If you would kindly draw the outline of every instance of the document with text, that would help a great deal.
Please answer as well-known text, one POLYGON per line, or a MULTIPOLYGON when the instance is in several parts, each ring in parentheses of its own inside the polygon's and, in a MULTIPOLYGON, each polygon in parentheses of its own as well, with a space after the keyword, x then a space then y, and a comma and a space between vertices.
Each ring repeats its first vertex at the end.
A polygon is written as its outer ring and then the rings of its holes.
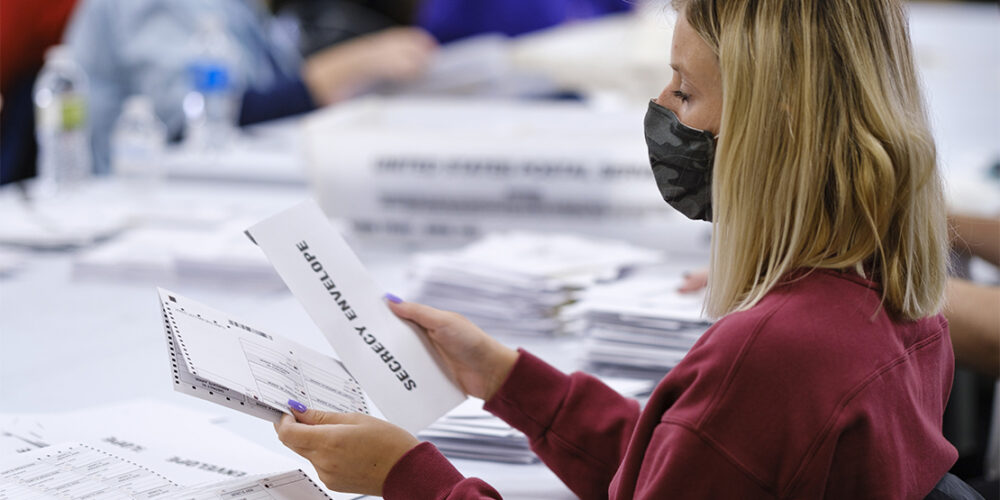
POLYGON ((155 471, 109 452, 81 443, 63 443, 20 454, 0 458, 0 500, 17 499, 106 500, 128 498, 137 499, 206 500, 248 498, 263 500, 326 500, 330 497, 301 470, 259 475, 202 485, 186 487, 173 482, 155 471))
POLYGON ((359 259, 314 202, 308 201, 274 216, 248 229, 247 234, 264 252, 288 287, 323 333, 334 350, 374 403, 389 421, 414 433, 424 428, 466 399, 464 393, 449 376, 436 352, 420 329, 396 317, 384 302, 385 290, 378 287, 359 259))
POLYGON ((166 333, 175 390, 275 422, 288 411, 288 399, 294 399, 312 408, 326 411, 369 413, 361 387, 339 361, 275 334, 267 333, 243 321, 170 291, 158 289, 166 333))

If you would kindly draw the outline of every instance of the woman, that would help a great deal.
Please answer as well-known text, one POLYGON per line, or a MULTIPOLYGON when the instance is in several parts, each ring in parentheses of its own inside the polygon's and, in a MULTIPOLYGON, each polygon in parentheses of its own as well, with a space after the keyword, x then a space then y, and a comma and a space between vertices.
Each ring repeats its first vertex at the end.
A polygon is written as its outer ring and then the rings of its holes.
MULTIPOLYGON (((646 114, 646 135, 656 179, 665 200, 690 217, 711 219, 714 225, 707 311, 721 318, 659 384, 644 410, 583 373, 564 375, 526 352, 507 349, 460 316, 388 297, 396 315, 422 325, 465 391, 530 438, 534 450, 575 493, 584 498, 923 498, 956 460, 956 452, 941 435, 941 419, 952 379, 953 359, 946 322, 939 313, 944 296, 947 237, 933 143, 921 103, 902 6, 898 0, 676 0, 679 15, 670 56, 675 76, 646 114)), ((471 498, 499 496, 482 481, 464 478, 433 448, 390 424, 366 416, 297 411, 277 426, 281 441, 311 460, 330 488, 383 495, 387 498, 471 498)))

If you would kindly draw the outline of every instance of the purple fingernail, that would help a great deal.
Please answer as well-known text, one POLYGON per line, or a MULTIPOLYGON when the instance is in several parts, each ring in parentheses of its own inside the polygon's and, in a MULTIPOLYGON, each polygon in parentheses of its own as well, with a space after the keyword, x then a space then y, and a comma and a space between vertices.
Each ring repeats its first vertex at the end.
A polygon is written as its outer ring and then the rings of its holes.
POLYGON ((307 407, 303 404, 293 399, 289 399, 288 404, 292 409, 299 413, 304 413, 307 411, 307 407))
POLYGON ((385 299, 393 303, 398 304, 402 303, 403 301, 402 299, 390 293, 386 293, 384 296, 385 299))

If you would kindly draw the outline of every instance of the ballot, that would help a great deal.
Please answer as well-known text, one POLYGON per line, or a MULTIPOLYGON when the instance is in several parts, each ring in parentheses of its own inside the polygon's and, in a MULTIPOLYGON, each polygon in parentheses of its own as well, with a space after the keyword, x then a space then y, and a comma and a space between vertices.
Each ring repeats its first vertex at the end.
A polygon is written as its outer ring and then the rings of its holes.
POLYGON ((293 399, 313 408, 325 411, 369 413, 360 387, 341 362, 281 336, 263 331, 245 320, 239 319, 167 290, 158 289, 166 333, 175 390, 275 422, 288 411, 288 400, 293 399))
POLYGON ((420 328, 395 316, 384 301, 385 290, 378 287, 361 262, 314 201, 308 201, 256 224, 245 232, 263 251, 280 276, 319 328, 349 371, 359 382, 376 406, 389 421, 414 433, 424 428, 467 398, 454 380, 420 328))
POLYGON ((0 500, 29 498, 44 499, 83 500, 132 498, 136 499, 213 500, 240 498, 251 498, 265 500, 317 500, 331 498, 301 470, 252 476, 202 485, 186 487, 174 482, 155 471, 108 451, 85 444, 69 442, 15 455, 0 458, 0 500))

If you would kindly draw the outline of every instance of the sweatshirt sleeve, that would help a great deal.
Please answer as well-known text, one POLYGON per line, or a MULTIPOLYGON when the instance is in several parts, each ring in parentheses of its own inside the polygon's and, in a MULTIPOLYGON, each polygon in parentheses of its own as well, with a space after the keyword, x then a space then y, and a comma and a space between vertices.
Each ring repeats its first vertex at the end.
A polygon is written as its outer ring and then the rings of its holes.
POLYGON ((606 498, 611 480, 618 469, 639 415, 639 403, 622 396, 595 378, 582 373, 567 375, 520 349, 520 355, 508 378, 494 396, 483 407, 526 434, 533 449, 551 470, 580 498, 606 498))
POLYGON ((390 470, 383 487, 383 496, 384 500, 407 499, 501 499, 500 493, 479 478, 465 478, 431 443, 423 442, 406 453, 390 470))

